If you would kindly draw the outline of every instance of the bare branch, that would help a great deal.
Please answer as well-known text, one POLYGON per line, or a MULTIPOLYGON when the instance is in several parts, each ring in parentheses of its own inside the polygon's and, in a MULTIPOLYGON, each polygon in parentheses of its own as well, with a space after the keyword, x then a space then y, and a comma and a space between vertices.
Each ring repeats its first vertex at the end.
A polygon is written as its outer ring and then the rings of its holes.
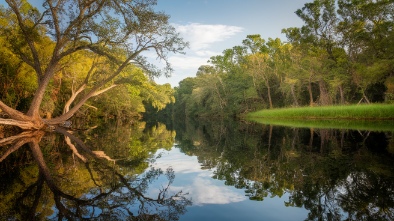
POLYGON ((67 101, 65 105, 63 110, 63 114, 68 112, 72 103, 73 103, 75 99, 78 95, 81 92, 86 88, 86 84, 83 84, 76 92, 72 91, 72 93, 71 97, 67 101))
POLYGON ((79 153, 77 149, 73 143, 72 145, 70 138, 67 136, 65 136, 65 140, 67 144, 73 152, 73 154, 77 156, 79 159, 85 163, 87 163, 87 159, 85 157, 80 154, 79 153))
POLYGON ((115 87, 119 85, 114 84, 106 88, 99 91, 97 91, 94 93, 93 94, 91 97, 97 96, 115 87))

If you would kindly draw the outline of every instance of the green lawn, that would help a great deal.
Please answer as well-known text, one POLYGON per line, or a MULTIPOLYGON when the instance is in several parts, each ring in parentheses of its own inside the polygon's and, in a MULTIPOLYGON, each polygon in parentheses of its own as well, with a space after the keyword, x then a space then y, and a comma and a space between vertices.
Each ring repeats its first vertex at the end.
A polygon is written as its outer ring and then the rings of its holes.
POLYGON ((249 120, 265 124, 278 125, 294 127, 325 128, 348 129, 366 130, 375 131, 394 131, 394 104, 371 104, 369 105, 360 105, 338 106, 289 108, 267 110, 263 110, 251 113, 247 116, 249 120))
POLYGON ((312 107, 286 108, 278 109, 268 109, 262 110, 248 114, 248 118, 260 118, 295 119, 362 119, 387 120, 394 119, 394 104, 365 104, 363 105, 330 106, 312 107))

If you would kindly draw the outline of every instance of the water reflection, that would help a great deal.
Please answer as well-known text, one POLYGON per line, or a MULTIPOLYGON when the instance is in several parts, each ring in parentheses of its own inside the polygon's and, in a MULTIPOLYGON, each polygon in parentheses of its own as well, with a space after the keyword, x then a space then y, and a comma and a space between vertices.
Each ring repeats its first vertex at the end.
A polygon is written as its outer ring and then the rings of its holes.
POLYGON ((0 188, 0 220, 7 220, 114 220, 178 220, 180 215, 186 212, 186 207, 192 203, 181 190, 174 192, 168 190, 175 177, 173 169, 148 168, 147 160, 157 149, 173 143, 175 134, 166 130, 164 125, 157 125, 150 129, 146 129, 142 123, 134 127, 118 125, 97 127, 93 130, 87 130, 82 133, 61 128, 56 128, 56 133, 46 133, 42 131, 32 132, 27 132, 1 139, 0 172, 1 181, 0 188), (159 179, 163 180, 159 188, 152 193, 150 186, 159 179))
POLYGON ((240 202, 246 200, 243 193, 239 191, 233 191, 233 188, 222 185, 212 180, 212 170, 201 169, 201 164, 197 161, 197 157, 187 157, 176 148, 173 148, 170 152, 164 151, 161 154, 161 158, 154 163, 154 168, 162 168, 162 169, 170 167, 176 172, 178 178, 172 187, 174 189, 181 189, 189 193, 190 196, 193 200, 193 205, 200 206, 211 204, 226 204, 240 202))
POLYGON ((361 131, 344 129, 340 130, 328 129, 307 129, 273 126, 249 123, 243 124, 232 122, 211 122, 179 124, 177 130, 177 146, 184 153, 190 156, 196 156, 202 168, 212 171, 212 177, 224 181, 226 185, 235 187, 243 190, 250 200, 263 201, 272 197, 289 195, 284 204, 289 207, 303 207, 309 211, 306 220, 394 220, 394 181, 393 152, 394 139, 392 131, 380 132, 361 131))
POLYGON ((0 220, 142 220, 198 220, 204 219, 219 220, 239 219, 256 220, 266 219, 287 220, 295 217, 310 220, 394 220, 394 140, 393 131, 377 132, 344 129, 340 130, 284 127, 228 121, 184 122, 173 126, 177 132, 167 130, 164 124, 148 126, 143 121, 132 126, 119 123, 92 124, 80 129, 56 128, 55 132, 47 133, 39 131, 9 136, 0 140, 0 220), (164 149, 160 155, 156 153, 158 149, 164 149), (195 206, 191 207, 191 197, 195 206))

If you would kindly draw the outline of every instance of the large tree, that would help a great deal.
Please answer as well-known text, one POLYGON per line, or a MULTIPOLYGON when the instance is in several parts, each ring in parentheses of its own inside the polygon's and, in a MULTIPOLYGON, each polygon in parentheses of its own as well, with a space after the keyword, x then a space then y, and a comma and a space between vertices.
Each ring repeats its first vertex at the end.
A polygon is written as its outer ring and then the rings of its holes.
MULTIPOLYGON (((143 68, 153 76, 161 73, 149 63, 142 53, 151 50, 166 63, 165 74, 167 75, 172 71, 167 59, 168 53, 181 53, 187 45, 172 26, 168 23, 169 16, 161 12, 155 12, 152 6, 156 5, 157 0, 89 0, 85 1, 73 0, 45 0, 39 10, 24 0, 6 0, 8 9, 1 8, 0 19, 0 31, 7 41, 6 46, 22 61, 33 68, 36 76, 38 85, 28 111, 24 114, 0 100, 0 109, 7 114, 10 118, 0 118, 0 124, 14 125, 24 129, 41 129, 47 125, 58 124, 72 117, 75 112, 90 98, 106 91, 123 82, 121 78, 131 68, 138 66, 143 68), (40 107, 48 86, 55 76, 65 68, 73 56, 82 52, 87 53, 94 58, 88 70, 84 72, 84 80, 78 85, 73 85, 72 92, 62 115, 49 119, 43 119, 40 113, 40 107), (43 44, 49 37, 51 44, 43 44)), ((73 62, 78 62, 74 58, 73 62)))

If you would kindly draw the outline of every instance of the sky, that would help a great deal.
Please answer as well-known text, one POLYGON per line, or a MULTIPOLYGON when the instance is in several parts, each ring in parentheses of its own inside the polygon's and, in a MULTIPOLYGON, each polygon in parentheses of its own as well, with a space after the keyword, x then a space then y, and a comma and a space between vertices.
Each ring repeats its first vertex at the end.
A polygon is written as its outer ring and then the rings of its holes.
MULTIPOLYGON (((302 20, 294 13, 297 9, 301 9, 306 2, 311 2, 311 0, 159 0, 155 9, 164 12, 170 16, 170 22, 190 45, 185 51, 187 55, 175 54, 169 54, 169 60, 174 70, 170 78, 162 77, 154 79, 159 84, 170 83, 173 87, 177 86, 180 81, 188 77, 195 77, 198 69, 201 65, 205 65, 211 56, 221 55, 224 50, 238 45, 242 45, 242 41, 247 35, 254 34, 260 34, 264 39, 273 38, 280 38, 286 42, 286 36, 280 33, 283 28, 296 27, 301 27, 303 24, 302 20)), ((163 65, 152 57, 152 61, 158 66, 163 65)))

